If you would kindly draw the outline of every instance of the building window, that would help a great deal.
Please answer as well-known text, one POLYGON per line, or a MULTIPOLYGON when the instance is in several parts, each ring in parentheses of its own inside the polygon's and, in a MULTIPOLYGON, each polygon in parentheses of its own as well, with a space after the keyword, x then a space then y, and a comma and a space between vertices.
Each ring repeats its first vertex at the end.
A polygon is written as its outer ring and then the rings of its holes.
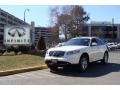
POLYGON ((6 23, 6 20, 4 18, 0 18, 0 20, 6 23))
POLYGON ((18 22, 18 20, 16 19, 13 20, 16 22, 18 22))
POLYGON ((3 32, 3 29, 0 29, 0 32, 3 32))
POLYGON ((8 24, 13 24, 13 22, 12 21, 8 21, 8 24))
POLYGON ((14 19, 10 16, 7 17, 11 20, 14 19))
POLYGON ((7 14, 6 14, 2 12, 1 11, 1 15, 5 17, 7 17, 7 14))
POLYGON ((0 24, 0 27, 4 27, 4 24, 0 24))
POLYGON ((106 26, 106 29, 105 33, 104 38, 108 38, 115 39, 117 38, 117 27, 115 25, 114 27, 110 26, 106 26))
POLYGON ((3 35, 0 35, 0 43, 3 43, 3 35))

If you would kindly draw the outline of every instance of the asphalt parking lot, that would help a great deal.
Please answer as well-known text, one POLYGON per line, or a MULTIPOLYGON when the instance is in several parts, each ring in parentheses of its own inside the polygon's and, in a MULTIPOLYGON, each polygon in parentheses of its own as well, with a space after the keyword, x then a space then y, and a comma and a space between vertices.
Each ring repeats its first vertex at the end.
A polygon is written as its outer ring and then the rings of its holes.
POLYGON ((48 70, 50 69, 47 69, 36 71, 29 72, 17 74, 8 76, 0 77, 0 84, 15 85, 45 85, 43 84, 52 85, 72 85, 70 84, 75 85, 107 85, 120 85, 120 51, 113 51, 109 53, 110 58, 109 59, 109 63, 107 65, 103 65, 99 63, 94 63, 90 64, 90 66, 87 72, 83 73, 78 71, 74 69, 70 70, 61 70, 58 72, 53 73, 48 70))

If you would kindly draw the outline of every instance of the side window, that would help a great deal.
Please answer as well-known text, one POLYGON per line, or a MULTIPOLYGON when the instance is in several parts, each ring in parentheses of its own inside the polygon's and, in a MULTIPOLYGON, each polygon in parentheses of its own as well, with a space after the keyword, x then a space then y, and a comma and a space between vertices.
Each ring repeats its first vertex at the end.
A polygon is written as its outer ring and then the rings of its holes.
POLYGON ((96 40, 97 39, 92 39, 91 44, 91 46, 97 46, 98 44, 96 40))
POLYGON ((96 40, 98 45, 104 45, 104 42, 101 41, 103 40, 97 39, 96 40))

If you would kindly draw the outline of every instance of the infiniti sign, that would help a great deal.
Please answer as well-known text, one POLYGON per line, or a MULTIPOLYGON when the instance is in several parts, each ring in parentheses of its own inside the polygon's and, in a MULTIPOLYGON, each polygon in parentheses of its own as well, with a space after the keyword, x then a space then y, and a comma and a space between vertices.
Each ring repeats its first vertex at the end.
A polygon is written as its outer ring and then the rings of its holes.
POLYGON ((31 27, 29 26, 6 26, 4 32, 4 44, 7 45, 22 45, 31 44, 31 39, 30 35, 31 27))
POLYGON ((8 35, 12 36, 10 37, 15 37, 16 34, 20 37, 24 36, 26 33, 25 29, 20 27, 15 27, 8 30, 8 35))

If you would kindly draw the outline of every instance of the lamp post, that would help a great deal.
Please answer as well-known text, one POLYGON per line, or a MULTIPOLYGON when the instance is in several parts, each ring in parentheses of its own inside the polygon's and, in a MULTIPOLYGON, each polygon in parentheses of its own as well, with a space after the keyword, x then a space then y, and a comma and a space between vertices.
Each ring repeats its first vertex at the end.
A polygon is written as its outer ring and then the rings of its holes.
POLYGON ((26 11, 31 11, 29 9, 25 9, 24 14, 24 23, 25 21, 25 17, 26 11))

